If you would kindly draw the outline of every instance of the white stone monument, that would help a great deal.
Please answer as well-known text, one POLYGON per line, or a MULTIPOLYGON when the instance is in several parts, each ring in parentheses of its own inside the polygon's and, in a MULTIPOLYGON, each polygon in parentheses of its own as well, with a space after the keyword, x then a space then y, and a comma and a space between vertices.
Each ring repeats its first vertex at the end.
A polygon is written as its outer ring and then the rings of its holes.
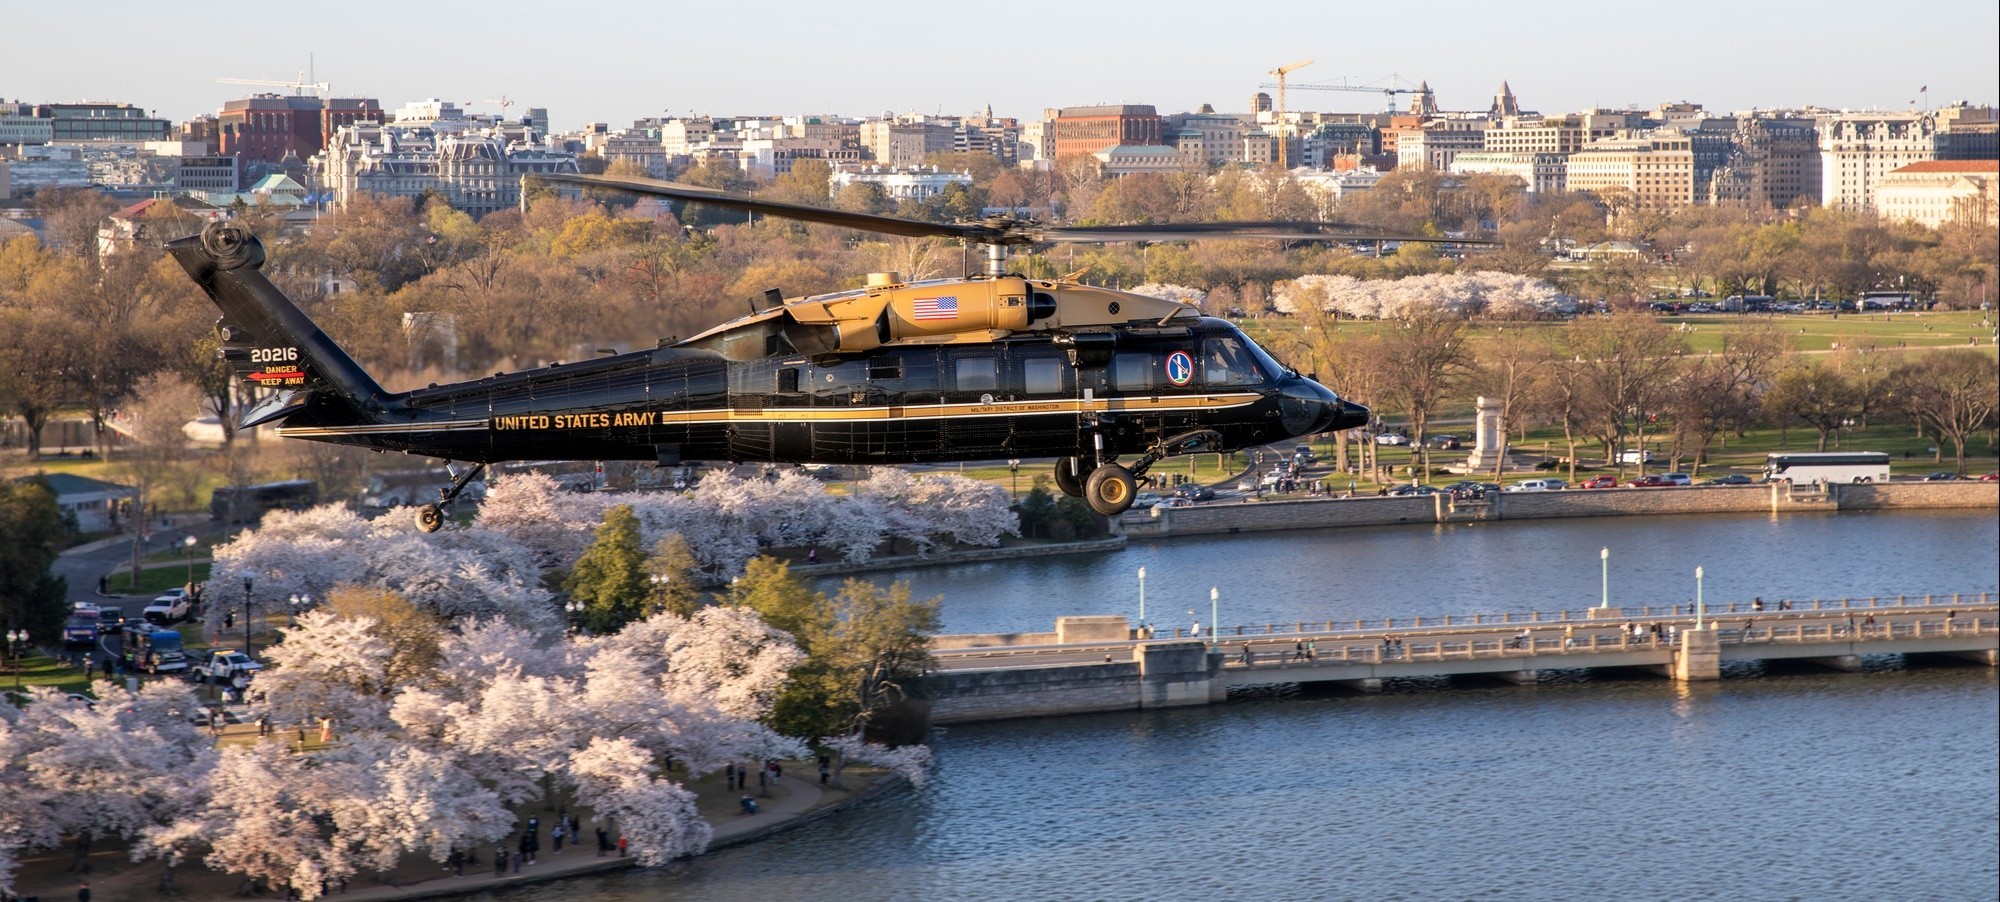
POLYGON ((1498 400, 1480 396, 1476 400, 1475 446, 1468 458, 1467 467, 1474 472, 1491 471, 1505 454, 1505 426, 1501 412, 1501 405, 1498 400))

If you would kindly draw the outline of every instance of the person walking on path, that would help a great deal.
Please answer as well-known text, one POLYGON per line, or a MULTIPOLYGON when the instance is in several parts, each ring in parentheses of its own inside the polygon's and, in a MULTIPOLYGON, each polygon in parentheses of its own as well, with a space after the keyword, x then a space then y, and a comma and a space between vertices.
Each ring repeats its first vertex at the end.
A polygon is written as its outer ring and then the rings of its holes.
POLYGON ((600 826, 596 830, 598 857, 603 857, 607 855, 611 849, 611 845, 609 835, 605 829, 600 826))
POLYGON ((92 895, 89 885, 87 881, 81 881, 76 896, 78 902, 90 902, 92 895))
POLYGON ((627 847, 627 839, 621 835, 616 839, 616 846, 619 858, 626 857, 627 847))
POLYGON ((566 834, 566 828, 560 817, 558 821, 552 829, 552 854, 560 855, 566 834))
POLYGON ((503 878, 507 874, 509 855, 503 846, 496 843, 493 850, 494 872, 495 879, 503 878))
POLYGON ((456 877, 464 877, 464 872, 465 857, 462 851, 454 848, 448 857, 447 864, 456 877))

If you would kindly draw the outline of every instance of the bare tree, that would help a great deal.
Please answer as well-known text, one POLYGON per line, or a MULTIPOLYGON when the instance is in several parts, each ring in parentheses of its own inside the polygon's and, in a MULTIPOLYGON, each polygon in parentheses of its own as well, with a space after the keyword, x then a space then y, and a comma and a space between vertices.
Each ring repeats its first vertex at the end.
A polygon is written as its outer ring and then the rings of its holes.
POLYGON ((1907 410, 1953 446, 1957 473, 1965 473, 1965 447, 1968 437, 1991 424, 2000 401, 2000 370, 1996 370, 1991 358, 1976 351, 1957 349, 1932 353, 1908 362, 1897 371, 1898 394, 1907 410))
POLYGON ((1580 317, 1565 326, 1565 339, 1583 395, 1585 418, 1605 448, 1608 460, 1623 473, 1623 446, 1626 435, 1635 435, 1642 448, 1647 422, 1661 407, 1683 346, 1682 338, 1653 317, 1636 313, 1622 313, 1609 316, 1580 317))
POLYGON ((1861 405, 1859 392, 1853 382, 1838 370, 1818 361, 1797 364, 1779 374, 1766 400, 1767 409, 1780 419, 1803 421, 1818 431, 1816 450, 1825 451, 1831 434, 1844 422, 1856 415, 1861 405))
POLYGON ((1523 419, 1537 379, 1545 375, 1555 356, 1554 349, 1541 332, 1529 328, 1498 326, 1496 335, 1482 346, 1478 353, 1479 368, 1475 381, 1482 395, 1499 400, 1502 426, 1498 433, 1499 448, 1495 449, 1493 476, 1498 480, 1503 470, 1510 431, 1520 431, 1517 419, 1523 419))
POLYGON ((1424 311, 1408 317, 1382 334, 1382 396, 1401 408, 1410 418, 1413 457, 1417 460, 1414 482, 1428 477, 1429 456, 1425 443, 1431 417, 1471 371, 1472 357, 1466 339, 1467 323, 1453 314, 1437 311, 1424 311))

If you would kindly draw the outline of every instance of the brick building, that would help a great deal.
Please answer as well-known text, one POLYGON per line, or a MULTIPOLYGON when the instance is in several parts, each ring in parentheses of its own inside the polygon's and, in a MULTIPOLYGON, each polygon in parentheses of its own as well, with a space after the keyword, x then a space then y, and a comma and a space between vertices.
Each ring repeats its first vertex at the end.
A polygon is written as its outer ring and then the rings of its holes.
POLYGON ((1163 121, 1152 105, 1104 105, 1060 109, 1054 121, 1054 152, 1057 159, 1074 154, 1095 154, 1113 147, 1128 146, 1159 146, 1163 144, 1163 121))
POLYGON ((240 155, 245 162, 277 163, 289 153, 306 160, 324 150, 337 129, 360 122, 383 122, 383 113, 377 100, 369 98, 329 98, 259 94, 248 98, 226 101, 217 118, 219 153, 240 155))

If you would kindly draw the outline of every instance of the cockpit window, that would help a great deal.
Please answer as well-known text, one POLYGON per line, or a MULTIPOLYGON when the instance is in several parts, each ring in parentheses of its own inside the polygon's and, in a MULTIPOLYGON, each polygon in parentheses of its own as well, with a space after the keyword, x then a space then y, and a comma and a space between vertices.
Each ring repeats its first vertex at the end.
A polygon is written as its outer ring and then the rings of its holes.
POLYGON ((1270 375, 1261 369, 1251 346, 1244 339, 1232 337, 1212 337, 1205 339, 1203 346, 1204 380, 1211 387, 1254 386, 1264 383, 1270 375))

